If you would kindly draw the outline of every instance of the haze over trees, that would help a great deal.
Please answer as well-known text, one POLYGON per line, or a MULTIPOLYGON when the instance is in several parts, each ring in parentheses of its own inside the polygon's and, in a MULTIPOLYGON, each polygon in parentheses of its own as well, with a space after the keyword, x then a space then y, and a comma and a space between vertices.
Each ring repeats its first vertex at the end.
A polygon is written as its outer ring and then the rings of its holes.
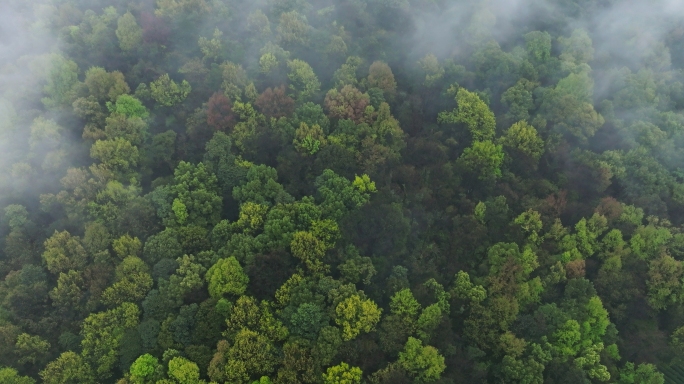
POLYGON ((547 0, 543 1, 387 0, 5 0, 0 5, 0 383, 234 384, 577 383, 659 384, 684 381, 684 7, 678 1, 547 0))

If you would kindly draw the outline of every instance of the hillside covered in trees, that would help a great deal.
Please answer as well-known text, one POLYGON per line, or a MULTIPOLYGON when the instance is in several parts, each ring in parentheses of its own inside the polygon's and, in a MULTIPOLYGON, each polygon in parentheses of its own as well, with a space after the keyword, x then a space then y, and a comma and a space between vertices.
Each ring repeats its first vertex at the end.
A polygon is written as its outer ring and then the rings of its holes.
POLYGON ((680 1, 542 0, 2 0, 0 14, 0 382, 9 384, 52 383, 185 384, 396 384, 519 383, 523 384, 684 383, 684 7, 680 1))

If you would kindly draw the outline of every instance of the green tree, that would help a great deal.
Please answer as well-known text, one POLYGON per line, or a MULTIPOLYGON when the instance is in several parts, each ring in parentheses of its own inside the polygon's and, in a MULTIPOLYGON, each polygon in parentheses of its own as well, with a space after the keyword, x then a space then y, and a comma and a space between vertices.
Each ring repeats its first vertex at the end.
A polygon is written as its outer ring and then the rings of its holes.
POLYGON ((397 84, 391 69, 387 63, 380 61, 374 61, 369 68, 368 83, 369 86, 381 89, 385 94, 389 96, 393 95, 396 91, 397 84))
POLYGON ((107 72, 103 67, 92 67, 86 71, 84 82, 91 96, 95 97, 99 102, 108 101, 113 102, 121 95, 129 93, 130 89, 128 85, 125 81, 124 75, 120 71, 107 72))
POLYGON ((291 11, 289 12, 285 12, 280 15, 279 23, 276 29, 278 36, 279 43, 284 47, 295 45, 307 45, 309 38, 309 29, 311 28, 308 23, 305 16, 301 15, 296 11, 291 11))
POLYGON ((143 30, 138 24, 134 16, 129 12, 127 12, 118 19, 116 33, 119 43, 119 47, 124 51, 131 51, 141 46, 143 35, 143 30))
POLYGON ((135 383, 145 384, 153 382, 155 378, 159 376, 161 368, 157 358, 149 354, 144 354, 136 359, 135 361, 131 366, 129 371, 131 376, 131 380, 135 383))
POLYGON ((107 104, 110 112, 119 114, 127 117, 132 118, 138 117, 142 119, 146 119, 149 115, 147 108, 143 105, 139 99, 132 95, 124 94, 117 97, 114 104, 107 104))
POLYGON ((222 199, 219 193, 217 177, 202 163, 195 165, 183 161, 179 163, 174 172, 174 180, 175 184, 172 188, 172 192, 175 197, 172 208, 178 225, 186 225, 191 224, 204 227, 218 223, 220 218, 222 203, 222 199))
POLYGON ((277 360, 275 347, 264 335, 247 329, 243 329, 236 334, 233 344, 227 352, 226 357, 225 373, 227 381, 234 382, 247 382, 250 377, 259 377, 263 375, 267 375, 275 369, 277 360))
POLYGON ((27 376, 20 376, 16 370, 12 368, 0 368, 0 382, 8 384, 35 384, 35 380, 27 376))
POLYGON ((501 145, 488 141, 474 141, 472 146, 465 149, 458 161, 467 171, 475 175, 481 180, 490 180, 495 179, 501 176, 501 167, 505 156, 501 145))
POLYGON ((57 359, 51 362, 40 372, 40 376, 45 384, 62 384, 79 383, 88 384, 96 382, 91 366, 87 361, 79 355, 71 351, 67 351, 62 353, 57 359))
POLYGON ((512 149, 536 161, 540 158, 544 151, 544 142, 538 135, 536 129, 523 121, 520 121, 512 125, 506 132, 501 141, 504 147, 512 149))
POLYGON ((634 384, 638 383, 649 384, 662 384, 666 382, 663 374, 657 371, 656 367, 652 364, 642 363, 635 368, 634 362, 627 362, 620 372, 618 383, 621 384, 634 384))
POLYGON ((648 288, 647 301, 651 307, 658 310, 667 308, 670 305, 682 302, 684 293, 682 289, 682 278, 684 274, 684 268, 680 262, 668 255, 662 255, 661 257, 653 260, 649 263, 648 279, 646 283, 648 288))
POLYGON ((42 256, 46 264, 49 271, 54 274, 71 270, 81 270, 86 264, 88 259, 86 251, 82 246, 80 238, 76 236, 72 236, 69 232, 65 231, 59 232, 55 231, 53 235, 44 242, 45 250, 42 256))
POLYGON ((150 84, 151 95, 160 105, 170 107, 182 103, 187 97, 191 91, 191 85, 185 80, 183 80, 180 85, 170 78, 168 74, 164 74, 156 80, 151 83, 150 84))
POLYGON ((378 308, 376 304, 371 299, 362 299, 357 293, 340 302, 335 309, 336 316, 335 323, 342 327, 342 337, 345 341, 354 339, 362 332, 369 332, 374 330, 375 326, 380 320, 382 309, 378 308))
POLYGON ((362 372, 360 368, 356 367, 350 367, 346 362, 342 362, 335 366, 329 367, 323 375, 323 380, 324 384, 360 384, 362 377, 362 372))
POLYGON ((494 136, 496 125, 495 117, 493 113, 485 103, 480 98, 476 93, 470 92, 460 87, 456 95, 456 100, 458 104, 457 109, 450 112, 440 112, 438 120, 443 123, 453 124, 460 123, 464 124, 471 133, 474 142, 491 140, 494 136))
POLYGON ((431 346, 423 346, 421 341, 410 336, 403 351, 399 353, 399 361, 400 366, 410 373, 418 383, 425 383, 434 381, 439 379, 441 374, 445 369, 444 357, 439 354, 438 350, 431 346))
POLYGON ((116 279, 113 285, 104 290, 102 294, 102 303, 112 306, 121 305, 126 302, 137 302, 143 299, 152 287, 153 280, 149 273, 149 269, 142 259, 135 256, 127 256, 116 268, 116 279))
POLYGON ((51 57, 51 67, 47 77, 47 82, 43 89, 46 97, 42 99, 43 104, 49 108, 57 108, 70 106, 74 100, 76 95, 76 89, 79 83, 78 78, 79 69, 77 64, 73 61, 66 58, 60 55, 55 55, 51 57))
POLYGON ((18 362, 21 364, 29 364, 34 365, 39 363, 44 360, 48 353, 50 348, 50 343, 39 336, 33 336, 26 333, 22 333, 17 338, 15 346, 15 351, 18 355, 18 362))
POLYGON ((131 303, 124 303, 118 307, 104 312, 94 313, 90 315, 84 320, 81 334, 83 337, 81 344, 82 348, 82 353, 84 360, 94 368, 96 376, 101 380, 110 377, 113 369, 118 357, 118 348, 126 330, 138 326, 139 310, 137 306, 131 303))
POLYGON ((174 379, 177 383, 190 384, 196 384, 200 383, 200 372, 197 364, 183 357, 175 357, 168 362, 168 376, 174 379))
POLYGON ((90 156, 94 159, 100 162, 99 169, 106 172, 110 172, 115 176, 123 177, 128 175, 138 164, 139 158, 139 152, 137 147, 133 145, 127 140, 121 137, 111 140, 99 140, 94 143, 90 151, 90 156))
POLYGON ((290 81, 289 89, 293 91, 295 100, 299 103, 307 101, 317 94, 320 90, 321 84, 310 65, 304 61, 297 59, 288 62, 288 67, 290 71, 288 78, 290 81))
POLYGON ((396 315, 405 323, 414 326, 421 310, 421 306, 415 298, 410 289, 406 288, 397 292, 391 297, 390 308, 392 314, 396 315))
POLYGON ((228 258, 219 260, 207 271, 206 278, 210 295, 215 298, 220 298, 227 294, 236 296, 240 296, 245 292, 249 280, 248 276, 244 273, 242 268, 236 258, 232 256, 228 258))

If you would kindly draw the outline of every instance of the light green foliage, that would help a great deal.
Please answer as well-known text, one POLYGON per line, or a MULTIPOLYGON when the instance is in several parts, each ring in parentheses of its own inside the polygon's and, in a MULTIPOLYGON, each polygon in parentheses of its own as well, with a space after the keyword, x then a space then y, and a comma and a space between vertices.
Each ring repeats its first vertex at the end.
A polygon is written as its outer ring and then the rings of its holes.
POLYGON ((44 242, 45 250, 42 256, 47 265, 48 270, 55 274, 72 270, 79 270, 83 268, 87 261, 87 254, 81 243, 80 238, 76 236, 71 236, 68 231, 56 232, 48 239, 44 242))
POLYGON ((141 259, 136 256, 126 256, 116 269, 116 280, 114 284, 103 291, 102 296, 103 303, 112 306, 120 305, 126 302, 137 302, 143 299, 149 290, 152 288, 153 280, 149 273, 149 268, 141 259))
POLYGON ((307 101, 319 92, 321 84, 310 65, 304 61, 297 59, 288 62, 288 67, 290 70, 288 77, 290 81, 289 89, 293 91, 295 100, 301 103, 307 101))
POLYGON ((429 341, 431 335, 437 328, 439 326, 442 319, 442 310, 438 303, 430 305, 423 309, 416 323, 417 329, 417 333, 420 339, 425 342, 429 341))
POLYGON ((436 56, 432 54, 428 54, 420 60, 418 63, 424 72, 425 76, 424 85, 429 87, 433 85, 438 81, 444 76, 445 72, 444 68, 440 65, 439 61, 436 56))
POLYGON ((143 30, 138 24, 133 15, 129 12, 127 12, 118 19, 117 24, 116 35, 119 41, 119 47, 124 51, 131 51, 141 46, 142 42, 143 30))
POLYGON ((99 140, 94 143, 90 151, 90 156, 94 159, 99 161, 103 170, 111 172, 117 175, 124 175, 129 172, 138 165, 139 157, 139 153, 138 148, 133 145, 127 140, 120 137, 112 140, 99 140))
POLYGON ((362 58, 355 56, 349 56, 344 64, 338 69, 337 69, 333 75, 333 80, 336 88, 341 88, 347 85, 356 86, 358 85, 357 74, 358 69, 362 62, 362 58))
POLYGON ((588 257, 594 254, 598 249, 598 244, 597 239, 607 228, 607 223, 606 218, 598 214, 594 214, 589 220, 582 218, 575 226, 575 241, 578 249, 584 257, 588 257))
POLYGON ((322 175, 316 179, 316 184, 321 200, 320 204, 323 210, 324 214, 334 220, 339 219, 352 209, 360 207, 368 201, 370 197, 369 191, 370 186, 365 183, 355 185, 348 180, 336 174, 330 170, 325 170, 322 175), (364 188, 363 192, 360 188, 364 188))
POLYGON ((164 74, 156 80, 150 83, 151 97, 160 104, 160 105, 170 107, 178 104, 184 101, 191 91, 191 85, 185 80, 183 80, 180 85, 170 78, 168 74, 164 74))
POLYGON ((35 364, 44 358, 47 354, 50 348, 50 343, 39 336, 30 335, 26 333, 22 333, 17 338, 15 346, 16 353, 19 355, 18 362, 21 364, 35 364))
POLYGON ((552 339, 554 347, 559 355, 565 357, 570 357, 574 356, 579 352, 581 336, 580 325, 576 320, 568 320, 552 334, 552 339))
POLYGON ((640 258, 645 260, 652 259, 660 255, 665 249, 666 244, 672 237, 672 233, 667 228, 655 226, 651 224, 647 226, 639 226, 630 240, 630 246, 634 254, 640 258))
POLYGON ((490 141, 474 141, 471 147, 466 148, 458 160, 467 171, 476 175, 479 180, 488 180, 495 179, 501 176, 501 166, 505 156, 501 146, 490 141))
POLYGON ((205 227, 219 223, 222 203, 222 199, 219 193, 217 177, 202 163, 195 165, 181 161, 176 168, 174 172, 174 180, 175 184, 172 188, 172 192, 175 197, 173 204, 173 210, 176 215, 177 224, 186 225, 191 224, 205 227))
POLYGON ((118 358, 117 353, 122 338, 126 330, 137 326, 139 318, 140 312, 137 306, 131 303, 124 303, 118 307, 104 312, 94 313, 90 315, 84 320, 81 334, 83 337, 81 344, 82 348, 82 354, 85 361, 95 368, 95 375, 101 379, 105 379, 111 376, 111 371, 118 358))
POLYGON ((43 104, 49 108, 57 108, 70 106, 75 98, 75 89, 79 82, 78 77, 79 68, 75 62, 60 55, 54 55, 51 59, 51 67, 47 78, 47 82, 43 89, 46 97, 42 99, 43 104))
POLYGON ((466 299, 476 303, 482 302, 486 298, 487 294, 486 290, 481 285, 475 285, 470 281, 470 277, 468 273, 464 271, 459 271, 456 275, 454 283, 454 287, 453 292, 457 298, 466 299))
POLYGON ((347 363, 343 362, 335 366, 329 367, 323 375, 323 384, 360 384, 362 377, 362 372, 360 368, 356 367, 350 367, 347 363))
POLYGON ((202 60, 214 60, 219 58, 222 54, 222 48, 223 44, 221 39, 224 33, 217 28, 215 28, 211 40, 203 36, 199 38, 198 43, 200 50, 204 56, 202 60))
POLYGON ((300 14, 296 11, 292 11, 288 12, 285 12, 280 15, 279 23, 276 29, 278 36, 279 43, 284 46, 295 45, 293 44, 306 45, 308 42, 308 36, 310 27, 307 22, 306 17, 300 14))
POLYGON ((606 366, 599 363, 601 358, 600 353, 604 349, 603 343, 598 343, 583 350, 579 357, 575 358, 574 362, 575 366, 584 370, 590 378, 603 382, 606 382, 610 380, 611 376, 606 366))
POLYGON ((130 89, 124 78, 124 75, 120 71, 107 72, 103 67, 92 67, 86 71, 84 82, 89 92, 89 94, 99 101, 114 101, 121 95, 129 93, 130 89))
POLYGON ((594 49, 592 45, 592 41, 586 30, 580 29, 574 30, 569 38, 562 37, 558 39, 561 44, 563 53, 560 56, 561 59, 567 62, 577 65, 589 63, 593 59, 594 49))
MULTIPOLYGON (((221 65, 223 82, 222 83, 222 87, 226 96, 235 101, 241 101, 242 90, 249 84, 246 73, 242 66, 229 61, 222 63, 221 65)), ((238 104, 234 105, 234 111, 236 106, 238 104)))
POLYGON ((112 247, 115 253, 119 258, 124 259, 129 256, 140 256, 142 249, 142 244, 140 240, 136 237, 132 237, 128 235, 124 235, 118 239, 114 240, 112 244, 112 247))
POLYGON ((418 383, 428 383, 439 379, 441 374, 445 369, 444 357, 440 355, 437 349, 431 346, 423 346, 421 341, 410 336, 403 351, 399 353, 399 362, 400 366, 410 373, 418 383))
POLYGON ((318 239, 310 232, 299 231, 294 234, 290 247, 293 256, 302 261, 309 271, 313 273, 319 273, 324 271, 328 267, 321 263, 327 249, 326 244, 318 239))
POLYGON ((149 354, 144 354, 136 359, 130 368, 131 380, 136 383, 143 383, 150 382, 157 375, 158 375, 161 367, 159 363, 157 358, 149 354))
POLYGON ((469 131, 470 131, 475 142, 487 140, 491 140, 494 136, 496 123, 494 115, 487 105, 483 102, 477 94, 466 90, 460 87, 456 96, 456 100, 458 104, 457 109, 450 112, 440 112, 438 120, 442 123, 454 124, 459 123, 465 124, 469 131))
POLYGON ((668 255, 662 255, 661 257, 654 259, 649 262, 648 278, 646 283, 648 290, 647 298, 649 305, 653 308, 658 310, 667 308, 670 305, 681 303, 684 298, 684 290, 682 286, 682 279, 684 276, 684 267, 681 262, 668 255))
POLYGON ((271 72, 277 68, 280 64, 278 60, 274 54, 270 53, 266 53, 261 56, 259 60, 259 64, 261 72, 267 74, 271 72))
POLYGON ((368 192, 372 193, 377 192, 376 185, 375 187, 375 182, 371 181, 370 177, 366 173, 361 176, 357 175, 352 183, 353 186, 357 188, 360 192, 364 193, 368 192))
POLYGON ((321 128, 317 125, 312 125, 310 128, 306 123, 302 122, 295 132, 295 136, 293 143, 297 151, 305 155, 313 155, 320 151, 327 143, 327 141, 321 128))
POLYGON ((140 100, 135 97, 130 95, 125 94, 117 97, 115 104, 108 103, 107 105, 110 111, 110 112, 124 115, 128 117, 138 117, 142 119, 146 119, 149 115, 149 113, 140 100))
POLYGON ((620 384, 665 384, 665 378, 663 374, 659 372, 653 364, 644 363, 640 364, 635 368, 635 364, 631 362, 627 362, 624 367, 620 370, 620 374, 618 382, 620 384))
POLYGON ((200 373, 197 364, 182 357, 175 357, 168 362, 168 375, 178 383, 189 384, 196 384, 200 383, 200 373))
POLYGON ((539 137, 535 128, 520 120, 520 122, 513 124, 506 132, 500 141, 504 146, 516 150, 534 160, 538 160, 544 152, 544 145, 543 140, 539 137))
POLYGON ((368 332, 372 331, 380 320, 382 309, 378 308, 376 304, 371 299, 363 299, 358 295, 353 295, 339 303, 335 309, 336 316, 335 321, 338 325, 342 327, 342 337, 345 341, 354 339, 362 332, 368 332))
POLYGON ((226 294, 238 296, 245 292, 249 279, 238 262, 233 256, 228 258, 219 260, 207 271, 206 278, 210 295, 215 298, 223 297, 226 294))
POLYGON ((526 49, 529 57, 536 63, 544 63, 549 60, 551 56, 552 38, 548 32, 534 31, 524 35, 526 43, 526 49))
POLYGON ((0 382, 8 384, 35 384, 35 380, 27 376, 20 376, 16 369, 10 368, 0 368, 0 382))
POLYGON ((529 241, 533 244, 538 244, 539 241, 543 239, 538 235, 542 228, 543 224, 541 220, 541 216, 539 212, 529 209, 528 211, 524 212, 515 218, 513 222, 521 227, 525 232, 528 236, 529 241))
POLYGON ((57 359, 49 363, 40 373, 43 383, 50 384, 64 384, 73 383, 92 384, 96 382, 90 365, 87 361, 79 355, 71 351, 67 351, 62 353, 57 359))
POLYGON ((28 212, 25 206, 16 204, 10 204, 4 208, 4 219, 7 223, 11 229, 18 229, 25 225, 29 221, 28 216, 28 212))
POLYGON ((399 315, 406 323, 413 323, 416 319, 421 309, 421 306, 415 298, 410 289, 406 288, 395 293, 391 298, 390 307, 392 314, 399 315))

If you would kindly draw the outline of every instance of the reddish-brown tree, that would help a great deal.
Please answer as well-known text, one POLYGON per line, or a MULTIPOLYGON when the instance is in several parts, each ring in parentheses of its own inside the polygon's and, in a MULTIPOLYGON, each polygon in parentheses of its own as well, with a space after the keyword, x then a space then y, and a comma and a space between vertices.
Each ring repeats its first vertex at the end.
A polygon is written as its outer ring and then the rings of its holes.
POLYGON ((165 21, 151 13, 145 12, 141 14, 140 23, 143 30, 143 41, 146 43, 150 43, 163 45, 167 44, 168 37, 170 36, 171 32, 170 28, 167 26, 165 21))
POLYGON ((346 85, 339 91, 335 89, 330 90, 326 95, 324 103, 330 117, 340 119, 349 119, 359 123, 363 121, 366 108, 370 103, 370 97, 366 94, 361 92, 351 85, 346 85))
POLYGON ((222 93, 217 92, 212 95, 208 101, 207 106, 207 124, 211 127, 218 131, 224 131, 232 129, 235 124, 235 116, 232 110, 232 101, 222 93))
POLYGON ((294 112, 295 104, 294 100, 286 94, 285 84, 273 89, 272 88, 268 88, 256 99, 255 104, 259 111, 268 117, 272 117, 277 118, 289 116, 294 112))

